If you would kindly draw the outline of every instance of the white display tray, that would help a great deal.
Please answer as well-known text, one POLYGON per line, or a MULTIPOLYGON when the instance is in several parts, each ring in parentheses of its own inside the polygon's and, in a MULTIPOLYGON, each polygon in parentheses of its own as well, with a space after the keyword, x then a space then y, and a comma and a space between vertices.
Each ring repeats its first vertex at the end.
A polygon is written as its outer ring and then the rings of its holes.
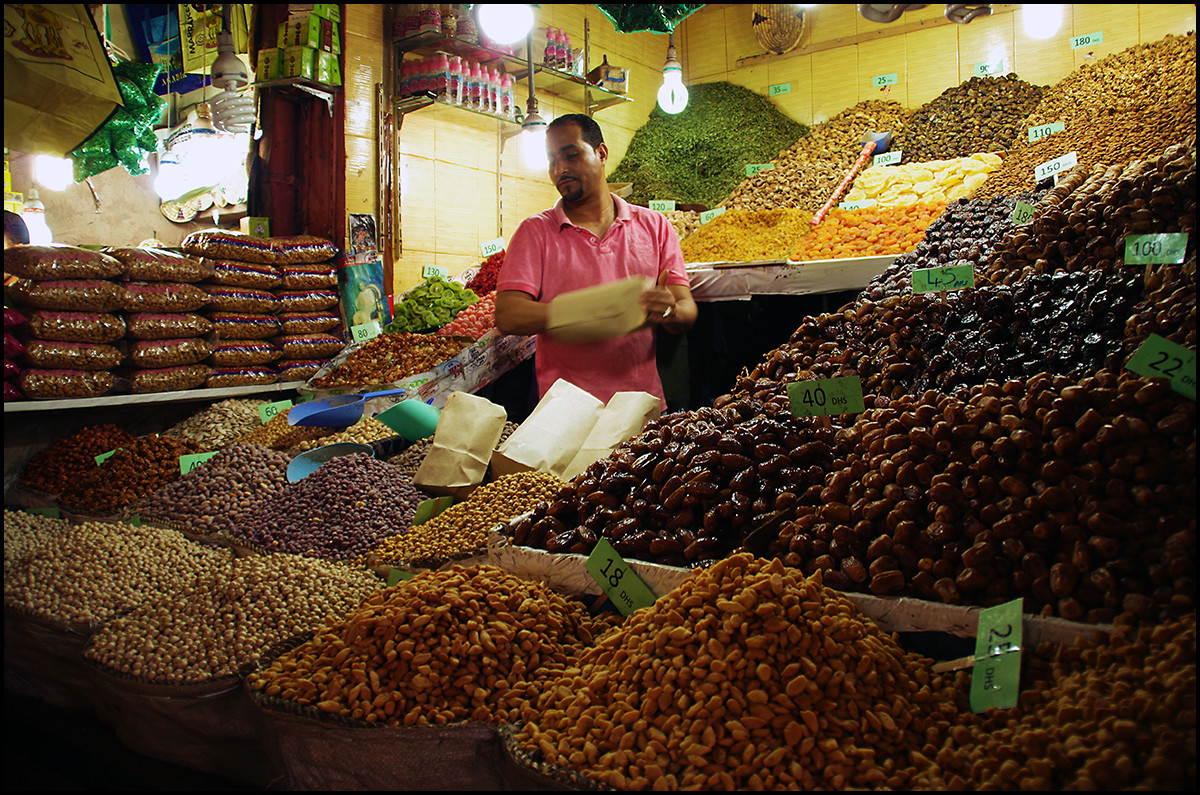
POLYGON ((894 262, 898 255, 877 256, 801 262, 784 260, 745 262, 690 263, 686 265, 693 297, 698 301, 748 300, 756 295, 797 295, 820 294, 862 289, 894 262))

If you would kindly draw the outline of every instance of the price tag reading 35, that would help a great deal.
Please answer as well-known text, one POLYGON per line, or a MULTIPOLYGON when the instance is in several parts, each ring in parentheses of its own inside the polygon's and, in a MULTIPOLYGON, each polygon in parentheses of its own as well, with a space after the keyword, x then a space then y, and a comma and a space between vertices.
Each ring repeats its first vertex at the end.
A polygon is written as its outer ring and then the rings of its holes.
POLYGON ((792 415, 796 417, 824 416, 861 413, 865 410, 860 377, 844 377, 840 378, 793 382, 786 385, 792 415))
POLYGON ((914 293, 920 293, 944 291, 950 291, 975 287, 973 266, 968 265, 914 270, 912 274, 912 288, 914 293))
POLYGON ((1037 182, 1053 177, 1061 172, 1064 173, 1075 167, 1078 163, 1077 152, 1070 152, 1070 153, 1038 165, 1035 169, 1035 177, 1037 182))
POLYGON ((585 568, 597 582, 608 597, 623 615, 628 615, 638 609, 652 605, 655 601, 655 596, 614 549, 607 539, 601 538, 585 562, 585 568))
POLYGON ((1022 599, 1018 599, 979 611, 975 656, 970 695, 970 707, 975 712, 983 712, 990 708, 1012 708, 1018 704, 1021 653, 1023 634, 1022 599))
POLYGON ((1145 377, 1164 377, 1170 379, 1172 389, 1182 395, 1196 401, 1196 352, 1172 342, 1156 334, 1151 334, 1142 344, 1126 364, 1126 369, 1145 377))

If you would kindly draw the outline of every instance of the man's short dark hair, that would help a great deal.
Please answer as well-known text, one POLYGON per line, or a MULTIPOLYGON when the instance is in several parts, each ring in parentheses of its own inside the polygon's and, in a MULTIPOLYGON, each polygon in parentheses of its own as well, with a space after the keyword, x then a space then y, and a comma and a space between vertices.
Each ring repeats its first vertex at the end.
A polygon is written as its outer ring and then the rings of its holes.
POLYGON ((547 129, 557 128, 569 124, 578 125, 581 131, 581 138, 594 149, 604 142, 602 132, 599 126, 591 117, 584 114, 572 113, 557 117, 550 122, 547 129))
POLYGON ((25 245, 29 244, 30 240, 28 228, 22 217, 18 214, 8 210, 4 210, 4 236, 14 244, 25 245))

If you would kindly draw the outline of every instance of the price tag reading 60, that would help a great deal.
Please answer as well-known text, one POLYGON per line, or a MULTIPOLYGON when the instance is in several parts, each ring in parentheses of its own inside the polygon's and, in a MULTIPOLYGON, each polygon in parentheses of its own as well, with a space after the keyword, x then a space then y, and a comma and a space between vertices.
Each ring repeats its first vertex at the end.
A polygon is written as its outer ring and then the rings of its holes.
POLYGON ((787 384, 787 391, 793 416, 802 417, 823 416, 861 413, 865 410, 860 377, 844 377, 840 378, 795 382, 787 384))

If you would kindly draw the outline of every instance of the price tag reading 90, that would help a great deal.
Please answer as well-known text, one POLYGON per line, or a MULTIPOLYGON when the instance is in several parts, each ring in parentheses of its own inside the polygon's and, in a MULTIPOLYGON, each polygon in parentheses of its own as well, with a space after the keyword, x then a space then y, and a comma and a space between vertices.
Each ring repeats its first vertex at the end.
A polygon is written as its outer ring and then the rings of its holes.
POLYGON ((860 377, 844 377, 840 378, 793 382, 786 385, 792 415, 796 417, 825 416, 862 413, 865 409, 860 377))

